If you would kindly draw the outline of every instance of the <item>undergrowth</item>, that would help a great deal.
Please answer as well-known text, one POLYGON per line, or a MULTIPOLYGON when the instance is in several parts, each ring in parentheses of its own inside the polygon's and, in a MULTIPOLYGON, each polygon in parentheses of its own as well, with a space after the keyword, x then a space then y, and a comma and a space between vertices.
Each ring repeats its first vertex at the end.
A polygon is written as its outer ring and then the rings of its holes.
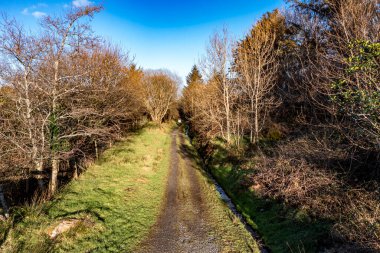
POLYGON ((210 171, 231 198, 239 210, 245 217, 248 222, 261 236, 266 246, 270 248, 272 252, 316 252, 318 246, 318 242, 328 235, 326 232, 330 226, 329 222, 311 219, 308 215, 300 210, 290 208, 279 202, 268 198, 262 198, 249 189, 245 187, 243 181, 245 172, 236 170, 233 165, 226 163, 220 153, 214 156, 213 165, 209 167, 210 171))
POLYGON ((274 252, 322 252, 327 249, 336 250, 340 252, 376 252, 379 248, 380 218, 380 207, 377 190, 369 191, 362 187, 348 184, 340 174, 331 170, 327 170, 322 163, 312 163, 306 150, 315 150, 309 155, 325 159, 325 163, 329 163, 330 156, 338 154, 328 154, 328 150, 321 148, 320 150, 309 140, 294 141, 283 145, 272 145, 264 148, 269 150, 270 155, 264 153, 259 150, 252 152, 229 147, 219 140, 213 140, 213 152, 208 159, 208 168, 229 195, 252 226, 259 232, 267 246, 274 252))

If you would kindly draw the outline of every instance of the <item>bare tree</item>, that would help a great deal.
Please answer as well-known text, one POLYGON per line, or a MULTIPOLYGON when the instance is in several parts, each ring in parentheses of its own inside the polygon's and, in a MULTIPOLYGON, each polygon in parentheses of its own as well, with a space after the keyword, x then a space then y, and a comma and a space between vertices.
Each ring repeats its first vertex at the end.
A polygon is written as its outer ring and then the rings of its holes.
POLYGON ((224 28, 221 33, 215 33, 210 39, 209 46, 207 49, 207 54, 202 63, 205 72, 211 84, 215 86, 220 94, 222 110, 222 115, 218 116, 220 123, 222 134, 229 144, 231 142, 232 112, 233 103, 232 99, 233 95, 233 86, 231 81, 229 68, 231 67, 232 55, 232 42, 229 36, 226 28, 224 28))
MULTIPOLYGON (((79 20, 87 17, 91 17, 103 8, 100 6, 86 6, 88 7, 76 8, 67 14, 62 18, 54 18, 47 16, 43 21, 42 25, 46 32, 44 40, 47 52, 47 58, 45 59, 46 67, 46 74, 43 78, 46 83, 50 102, 48 116, 49 121, 50 149, 50 156, 52 171, 50 185, 50 194, 54 194, 57 188, 57 180, 59 168, 60 142, 63 138, 60 133, 59 119, 63 117, 60 112, 59 107, 61 98, 69 93, 74 92, 75 87, 66 87, 63 82, 76 77, 69 74, 64 76, 61 69, 62 63, 65 59, 65 53, 78 51, 78 47, 83 45, 77 43, 92 41, 91 37, 88 33, 90 29, 84 24, 80 26, 79 20)), ((65 137, 73 137, 72 134, 65 137)))
POLYGON ((150 73, 146 73, 144 79, 144 100, 146 108, 152 120, 157 123, 162 123, 165 116, 166 116, 171 105, 175 102, 179 83, 179 79, 175 76, 167 72, 159 71, 150 73))
POLYGON ((239 77, 238 79, 239 87, 248 100, 248 111, 250 139, 251 143, 257 143, 259 134, 263 127, 268 113, 275 104, 274 98, 271 94, 278 78, 278 69, 279 65, 278 56, 276 45, 277 37, 277 28, 283 23, 284 19, 277 10, 264 16, 252 29, 250 33, 239 45, 236 50, 235 59, 235 69, 239 77))
MULTIPOLYGON (((0 82, 1 82, 0 95, 0 155, 1 161, 0 170, 5 172, 15 180, 16 171, 9 172, 11 168, 20 168, 21 174, 25 171, 38 171, 39 182, 43 185, 42 172, 51 168, 50 194, 54 194, 57 188, 60 165, 77 167, 78 161, 88 155, 99 154, 98 145, 111 142, 119 137, 121 133, 137 125, 145 111, 143 101, 142 71, 131 66, 128 54, 122 54, 120 50, 105 43, 93 35, 87 21, 95 13, 100 11, 101 7, 92 6, 83 8, 75 8, 61 18, 46 17, 42 22, 43 32, 42 36, 28 36, 22 28, 15 21, 4 18, 1 28, 1 37, 0 48, 2 59, 0 82)), ((29 174, 20 176, 29 178, 29 174)))
POLYGON ((43 168, 43 157, 46 143, 45 136, 45 128, 48 120, 40 113, 45 104, 38 100, 37 95, 40 89, 38 81, 36 78, 36 72, 44 54, 43 47, 39 38, 28 35, 21 26, 17 24, 15 20, 10 20, 4 16, 1 28, 0 49, 2 54, 7 65, 3 67, 0 78, 5 82, 5 85, 11 88, 12 92, 7 93, 9 99, 13 100, 17 110, 9 107, 8 116, 9 121, 13 122, 10 126, 15 128, 0 132, 1 139, 5 140, 14 147, 8 150, 19 150, 24 153, 28 157, 25 163, 30 162, 33 166, 32 170, 42 172, 43 168), (18 126, 14 127, 17 121, 18 126))

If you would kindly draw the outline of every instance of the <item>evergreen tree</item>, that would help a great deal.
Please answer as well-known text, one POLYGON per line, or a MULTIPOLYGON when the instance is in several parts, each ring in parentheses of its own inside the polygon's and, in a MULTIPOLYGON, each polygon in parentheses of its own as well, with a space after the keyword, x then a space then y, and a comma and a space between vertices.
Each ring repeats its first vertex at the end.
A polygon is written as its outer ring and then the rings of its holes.
POLYGON ((189 74, 186 78, 187 85, 190 86, 191 84, 198 83, 202 83, 203 81, 202 76, 197 66, 195 64, 192 68, 191 72, 189 74))

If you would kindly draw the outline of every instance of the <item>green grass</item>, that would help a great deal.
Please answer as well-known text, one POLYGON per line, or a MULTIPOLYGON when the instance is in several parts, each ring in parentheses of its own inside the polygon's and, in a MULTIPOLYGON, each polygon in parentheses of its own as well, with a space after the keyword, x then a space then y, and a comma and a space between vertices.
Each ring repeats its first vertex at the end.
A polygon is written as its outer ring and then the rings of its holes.
MULTIPOLYGON (((197 175, 199 179, 202 196, 211 212, 203 215, 208 216, 208 221, 213 227, 215 238, 218 238, 220 247, 222 245, 222 252, 260 252, 256 241, 252 237, 250 233, 246 230, 244 226, 236 216, 232 212, 224 201, 220 197, 213 182, 210 179, 208 174, 203 170, 200 159, 195 149, 190 143, 189 139, 186 137, 182 150, 194 161, 193 165, 197 170, 197 175)), ((183 166, 184 162, 181 158, 180 166, 183 166)))
POLYGON ((217 149, 213 155, 212 162, 209 166, 209 170, 233 201, 239 210, 245 217, 248 222, 261 236, 266 246, 270 248, 272 252, 277 253, 300 252, 317 252, 319 243, 328 237, 331 225, 329 222, 312 219, 306 214, 301 211, 287 206, 277 201, 261 198, 249 189, 243 182, 246 174, 253 172, 249 170, 242 170, 239 166, 232 163, 227 150, 220 145, 216 145, 217 149))
POLYGON ((56 196, 54 200, 47 203, 14 210, 14 214, 11 221, 12 225, 6 240, 0 248, 0 252, 132 252, 154 223, 159 212, 164 193, 169 164, 170 143, 169 126, 162 128, 152 127, 144 129, 141 133, 126 139, 105 152, 99 161, 92 166, 77 180, 70 183, 56 196), (58 223, 71 218, 79 219, 78 224, 70 230, 60 235, 54 240, 47 235, 58 223))

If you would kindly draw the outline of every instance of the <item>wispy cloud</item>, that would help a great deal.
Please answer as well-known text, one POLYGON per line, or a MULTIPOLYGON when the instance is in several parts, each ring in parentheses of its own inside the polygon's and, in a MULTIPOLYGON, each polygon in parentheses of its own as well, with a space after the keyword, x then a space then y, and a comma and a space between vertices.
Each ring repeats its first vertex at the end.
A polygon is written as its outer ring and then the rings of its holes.
POLYGON ((31 14, 36 18, 41 18, 47 15, 45 12, 35 11, 31 14))
POLYGON ((88 0, 73 0, 72 3, 75 7, 85 7, 93 4, 94 3, 88 0))
POLYGON ((28 15, 29 13, 29 12, 28 8, 24 8, 21 13, 24 15, 28 15))
POLYGON ((37 18, 40 18, 47 15, 45 12, 39 11, 35 9, 42 8, 47 8, 48 6, 47 4, 43 3, 38 3, 36 4, 25 8, 20 12, 24 15, 31 15, 37 18))

